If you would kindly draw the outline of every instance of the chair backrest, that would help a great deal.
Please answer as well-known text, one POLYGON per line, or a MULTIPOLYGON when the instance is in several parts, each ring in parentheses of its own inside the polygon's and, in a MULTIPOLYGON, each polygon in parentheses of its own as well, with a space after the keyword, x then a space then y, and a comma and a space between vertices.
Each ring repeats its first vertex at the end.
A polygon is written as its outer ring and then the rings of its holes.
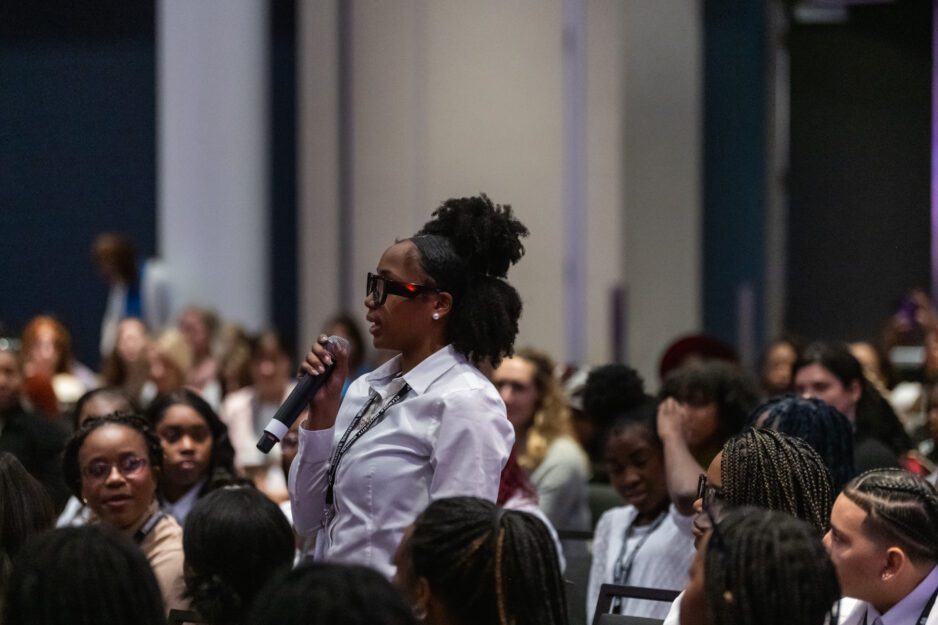
POLYGON ((208 625, 196 611, 187 610, 171 609, 169 613, 167 621, 168 625, 208 625))
POLYGON ((665 622, 663 620, 634 616, 615 614, 601 614, 597 625, 661 625, 665 622))
POLYGON ((592 625, 612 625, 612 623, 643 625, 659 622, 654 619, 641 619, 641 617, 630 617, 631 621, 615 620, 611 621, 600 617, 613 616, 626 616, 624 615, 610 615, 609 612, 613 598, 617 597, 641 599, 671 603, 679 595, 679 591, 612 584, 603 584, 600 589, 592 625))

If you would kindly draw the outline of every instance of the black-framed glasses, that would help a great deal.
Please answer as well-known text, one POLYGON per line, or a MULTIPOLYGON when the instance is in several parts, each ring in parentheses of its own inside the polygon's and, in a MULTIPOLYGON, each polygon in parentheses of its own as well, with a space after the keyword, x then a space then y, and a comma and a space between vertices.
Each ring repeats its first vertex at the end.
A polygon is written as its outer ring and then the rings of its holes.
POLYGON ((120 474, 126 478, 136 474, 147 466, 148 462, 147 458, 131 455, 127 455, 122 457, 115 462, 104 460, 95 460, 82 468, 81 473, 85 478, 98 481, 105 479, 110 475, 114 467, 116 466, 120 474))
POLYGON ((366 292, 366 297, 371 295, 374 307, 383 305, 389 294, 400 296, 408 299, 412 299, 423 293, 439 293, 443 291, 439 288, 413 283, 394 281, 369 272, 367 275, 366 292))
POLYGON ((700 474, 698 481, 697 494, 697 499, 702 500, 702 506, 704 511, 709 511, 715 506, 719 507, 725 500, 724 494, 722 488, 709 484, 706 474, 700 474))

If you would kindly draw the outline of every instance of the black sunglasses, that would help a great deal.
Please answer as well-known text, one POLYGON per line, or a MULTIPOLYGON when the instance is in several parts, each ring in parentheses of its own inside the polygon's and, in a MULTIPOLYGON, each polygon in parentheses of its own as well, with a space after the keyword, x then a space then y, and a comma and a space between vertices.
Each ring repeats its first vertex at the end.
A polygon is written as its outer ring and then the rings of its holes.
POLYGON ((394 281, 369 272, 367 275, 366 292, 366 297, 370 295, 374 306, 380 306, 384 304, 389 294, 400 296, 408 299, 412 299, 423 293, 439 293, 443 290, 433 287, 413 283, 394 281))

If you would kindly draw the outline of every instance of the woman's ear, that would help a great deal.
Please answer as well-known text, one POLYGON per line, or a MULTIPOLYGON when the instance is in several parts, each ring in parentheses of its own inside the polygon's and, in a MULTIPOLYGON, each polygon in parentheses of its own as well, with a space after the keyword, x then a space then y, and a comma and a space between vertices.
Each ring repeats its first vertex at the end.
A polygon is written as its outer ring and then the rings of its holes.
POLYGON ((447 292, 440 292, 436 297, 434 304, 434 319, 442 318, 452 311, 453 303, 453 298, 451 294, 447 292))
POLYGON ((412 608, 418 620, 422 622, 426 622, 430 611, 430 607, 432 599, 432 594, 428 580, 424 577, 419 577, 416 581, 414 592, 414 600, 412 608))

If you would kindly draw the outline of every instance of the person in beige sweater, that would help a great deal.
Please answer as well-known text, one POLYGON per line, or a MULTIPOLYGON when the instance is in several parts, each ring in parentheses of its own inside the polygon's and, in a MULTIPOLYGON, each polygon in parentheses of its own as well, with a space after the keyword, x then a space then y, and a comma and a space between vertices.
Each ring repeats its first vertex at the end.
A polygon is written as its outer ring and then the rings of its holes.
POLYGON ((63 459, 63 471, 69 488, 93 511, 95 522, 113 527, 136 542, 144 553, 157 579, 166 610, 188 608, 189 602, 184 596, 182 529, 174 519, 159 510, 156 494, 163 461, 161 442, 140 417, 110 416, 92 420, 73 435, 66 447, 63 459))

